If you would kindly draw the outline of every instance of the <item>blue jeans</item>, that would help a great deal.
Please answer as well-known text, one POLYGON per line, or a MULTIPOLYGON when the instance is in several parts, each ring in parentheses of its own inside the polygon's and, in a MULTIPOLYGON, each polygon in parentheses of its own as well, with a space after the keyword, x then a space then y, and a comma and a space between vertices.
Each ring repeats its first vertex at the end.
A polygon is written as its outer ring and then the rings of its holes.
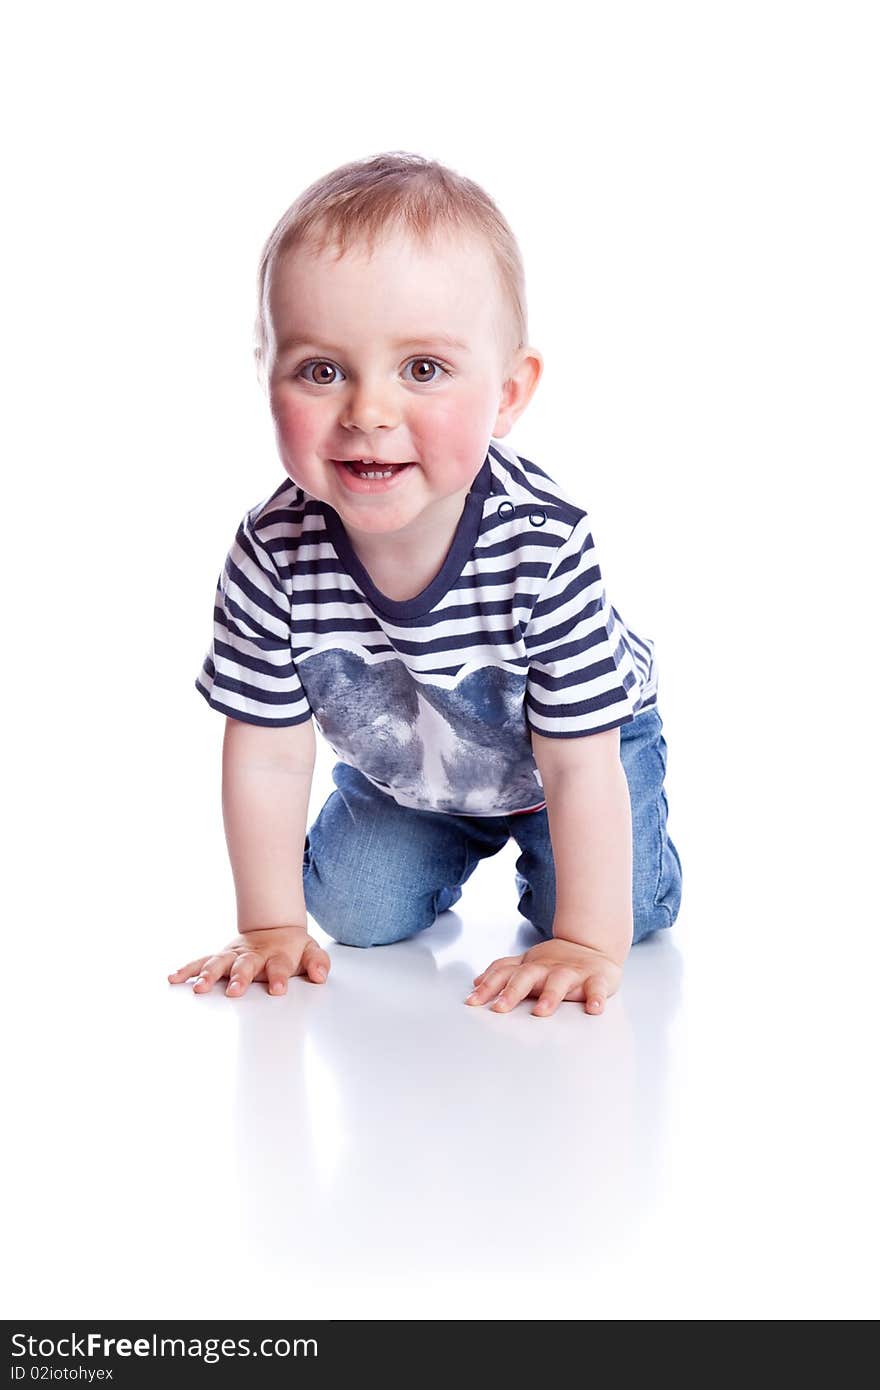
MULTIPOLYGON (((513 816, 475 817, 404 808, 346 763, 338 762, 332 772, 335 787, 306 836, 303 860, 305 898, 308 912, 325 932, 342 944, 360 947, 390 944, 410 937, 427 928, 461 897, 462 888, 481 860, 498 853, 512 836, 521 852, 515 864, 520 913, 546 938, 551 938, 555 904, 555 872, 546 810, 513 816)), ((652 706, 621 727, 621 759, 629 786, 632 812, 634 944, 649 934, 672 925, 679 911, 682 879, 680 857, 666 831, 668 804, 663 784, 666 768, 666 748, 659 711, 652 706)))

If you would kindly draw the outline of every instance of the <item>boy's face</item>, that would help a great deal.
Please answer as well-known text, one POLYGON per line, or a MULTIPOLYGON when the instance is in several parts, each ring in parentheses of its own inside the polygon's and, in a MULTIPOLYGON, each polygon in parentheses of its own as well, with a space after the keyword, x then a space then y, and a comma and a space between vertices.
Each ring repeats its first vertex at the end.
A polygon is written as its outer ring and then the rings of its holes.
POLYGON ((266 379, 280 456, 287 472, 306 492, 332 506, 353 538, 400 544, 400 553, 457 522, 467 493, 484 460, 491 437, 506 434, 534 391, 543 366, 535 349, 521 349, 512 363, 502 361, 503 303, 490 251, 478 239, 441 236, 427 247, 403 234, 387 233, 369 256, 366 247, 352 247, 337 261, 335 247, 321 254, 311 245, 288 252, 276 264, 268 295, 266 379), (385 464, 408 464, 386 480, 356 478, 342 460, 370 460, 373 473, 385 464))

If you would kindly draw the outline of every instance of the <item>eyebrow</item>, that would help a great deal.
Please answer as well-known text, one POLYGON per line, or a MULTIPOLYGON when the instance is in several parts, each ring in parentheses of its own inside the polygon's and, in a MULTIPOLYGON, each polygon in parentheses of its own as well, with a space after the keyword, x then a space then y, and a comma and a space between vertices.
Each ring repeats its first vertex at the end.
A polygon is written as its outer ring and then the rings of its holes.
MULTIPOLYGON (((436 344, 469 352, 467 344, 451 335, 443 332, 436 332, 414 337, 395 340, 391 345, 398 349, 412 346, 436 344)), ((317 340, 301 336, 286 339, 279 347, 279 354, 309 345, 319 351, 342 354, 344 350, 327 345, 321 345, 317 340)))

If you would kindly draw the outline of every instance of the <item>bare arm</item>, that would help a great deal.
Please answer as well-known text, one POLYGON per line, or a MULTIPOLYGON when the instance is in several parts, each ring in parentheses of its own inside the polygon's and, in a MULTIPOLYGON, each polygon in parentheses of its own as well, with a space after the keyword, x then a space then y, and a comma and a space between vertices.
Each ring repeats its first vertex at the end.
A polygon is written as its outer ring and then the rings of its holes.
POLYGON ((628 784, 620 758, 620 729, 576 739, 549 739, 532 734, 533 751, 544 786, 556 879, 556 905, 553 936, 597 949, 623 964, 631 946, 633 933, 632 890, 632 820, 628 784))
POLYGON ((222 805, 228 850, 236 890, 239 936, 217 953, 196 958, 168 976, 170 983, 181 983, 197 974, 194 993, 208 992, 220 978, 229 975, 228 996, 240 996, 255 979, 266 980, 270 994, 285 994, 290 975, 302 974, 314 983, 323 983, 331 969, 329 956, 308 933, 302 874, 302 859, 315 754, 315 738, 311 720, 286 728, 272 729, 227 719, 223 750, 222 805))
POLYGON ((306 907, 303 894, 302 857, 315 757, 315 736, 311 719, 291 727, 273 730, 228 718, 224 737, 222 772, 222 806, 227 845, 235 885, 239 932, 290 925, 306 927, 306 907))
POLYGON ((560 775, 544 787, 556 877, 556 908, 553 925, 553 937, 588 946, 603 952, 622 965, 630 949, 633 935, 632 842, 631 806, 627 781, 622 764, 605 772, 599 781, 590 782, 579 769, 560 775))
POLYGON ((602 1013, 606 997, 617 990, 633 936, 632 881, 632 821, 628 783, 619 752, 619 728, 579 738, 557 739, 532 734, 533 752, 544 788, 556 881, 556 900, 552 939, 538 943, 523 954, 498 960, 476 977, 467 1004, 483 1004, 494 998, 493 1010, 504 1012, 529 995, 539 995, 533 1014, 551 1015, 563 999, 582 1001, 587 1012, 602 1013))

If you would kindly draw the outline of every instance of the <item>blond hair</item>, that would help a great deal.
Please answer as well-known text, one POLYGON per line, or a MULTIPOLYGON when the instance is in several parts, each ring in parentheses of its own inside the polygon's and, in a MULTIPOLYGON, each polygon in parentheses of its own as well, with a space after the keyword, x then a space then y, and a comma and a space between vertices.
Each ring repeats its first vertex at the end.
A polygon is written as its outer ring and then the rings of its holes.
POLYGON ((437 232, 472 233, 484 240, 494 259, 501 293, 507 309, 507 324, 500 330, 505 363, 529 341, 524 271, 520 250, 510 226, 492 199, 478 184, 434 160, 403 151, 389 151, 344 164, 312 183, 282 215, 266 242, 260 258, 257 280, 258 310, 254 334, 258 359, 264 365, 268 348, 266 328, 269 288, 274 267, 281 255, 309 240, 322 252, 335 240, 340 259, 351 244, 366 243, 370 250, 384 231, 402 229, 424 245, 437 232))

